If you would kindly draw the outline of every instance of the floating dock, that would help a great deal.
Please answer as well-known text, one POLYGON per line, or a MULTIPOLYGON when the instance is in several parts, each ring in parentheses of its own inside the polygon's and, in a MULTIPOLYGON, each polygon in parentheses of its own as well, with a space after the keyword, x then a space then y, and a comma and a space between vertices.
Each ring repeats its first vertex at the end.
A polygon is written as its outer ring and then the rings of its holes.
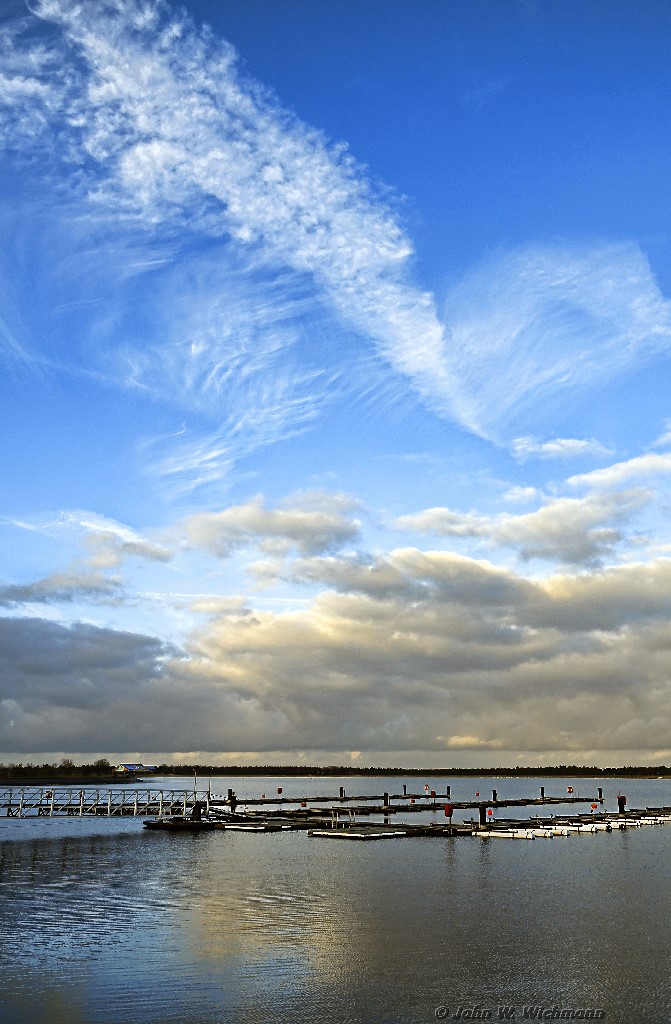
POLYGON ((285 797, 281 793, 268 797, 238 799, 231 789, 225 797, 200 789, 162 790, 150 788, 121 789, 57 787, 0 787, 0 814, 10 818, 71 816, 140 817, 161 821, 173 817, 189 820, 197 803, 208 826, 205 831, 260 832, 305 831, 312 837, 363 841, 396 838, 476 836, 483 839, 496 838, 528 839, 564 837, 585 833, 671 823, 671 806, 641 808, 611 815, 597 808, 604 803, 601 788, 596 798, 572 795, 546 796, 542 787, 540 797, 500 800, 495 789, 491 800, 451 801, 450 788, 440 797, 433 791, 421 793, 402 793, 348 796, 342 788, 336 797, 285 797), (444 820, 423 823, 399 821, 396 816, 428 811, 447 813, 444 820), (539 808, 534 818, 498 818, 498 811, 515 807, 539 808), (454 822, 451 815, 458 810, 478 811, 477 820, 454 822), (560 807, 562 813, 540 814, 540 807, 560 807), (579 805, 591 804, 591 813, 580 812, 579 805), (383 820, 375 822, 359 820, 374 816, 383 820), (567 805, 577 805, 575 810, 566 811, 567 805))
POLYGON ((621 815, 604 813, 588 815, 561 816, 527 819, 507 819, 482 827, 476 822, 454 825, 433 822, 429 826, 409 824, 398 826, 365 824, 357 823, 340 827, 311 829, 308 834, 313 837, 352 840, 374 840, 386 838, 473 836, 483 840, 500 839, 532 840, 611 831, 634 827, 671 824, 671 806, 631 810, 621 815))

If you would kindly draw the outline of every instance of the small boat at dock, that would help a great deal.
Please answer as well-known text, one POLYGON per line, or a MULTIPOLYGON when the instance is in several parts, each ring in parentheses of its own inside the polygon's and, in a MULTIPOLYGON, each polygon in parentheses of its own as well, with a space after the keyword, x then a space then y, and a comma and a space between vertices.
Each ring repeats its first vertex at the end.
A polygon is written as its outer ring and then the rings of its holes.
POLYGON ((216 828, 213 823, 207 820, 181 816, 173 816, 171 817, 159 817, 145 820, 144 825, 145 829, 170 832, 189 832, 212 831, 216 828))

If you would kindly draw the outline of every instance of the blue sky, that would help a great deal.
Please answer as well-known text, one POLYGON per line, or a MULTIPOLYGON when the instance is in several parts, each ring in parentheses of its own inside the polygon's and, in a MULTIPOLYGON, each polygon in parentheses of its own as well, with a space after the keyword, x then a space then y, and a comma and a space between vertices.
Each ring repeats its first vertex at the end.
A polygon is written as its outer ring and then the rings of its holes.
POLYGON ((0 356, 3 417, 0 594, 0 748, 4 761, 99 756, 230 762, 443 765, 668 762, 669 673, 671 414, 669 395, 671 320, 668 199, 671 16, 666 5, 444 2, 171 2, 14 0, 2 8, 0 78, 0 356))

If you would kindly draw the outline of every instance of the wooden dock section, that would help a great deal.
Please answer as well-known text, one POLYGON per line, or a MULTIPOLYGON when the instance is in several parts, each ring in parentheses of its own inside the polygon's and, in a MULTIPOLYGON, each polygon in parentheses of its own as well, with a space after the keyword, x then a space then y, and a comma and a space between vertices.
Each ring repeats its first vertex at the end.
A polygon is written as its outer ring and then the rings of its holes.
POLYGON ((478 799, 470 801, 456 801, 451 799, 449 789, 446 795, 438 795, 435 791, 420 793, 387 793, 372 795, 348 795, 342 787, 338 796, 286 797, 281 792, 272 797, 248 798, 237 799, 233 790, 229 790, 227 798, 211 795, 210 806, 214 809, 235 808, 241 804, 270 816, 281 816, 295 812, 291 808, 307 809, 319 813, 318 809, 327 805, 331 808, 346 807, 359 816, 409 814, 427 811, 440 812, 448 802, 454 811, 465 810, 483 810, 499 808, 603 803, 602 791, 597 797, 572 795, 560 796, 546 796, 542 787, 540 797, 509 799, 499 799, 497 790, 493 790, 491 799, 478 799))

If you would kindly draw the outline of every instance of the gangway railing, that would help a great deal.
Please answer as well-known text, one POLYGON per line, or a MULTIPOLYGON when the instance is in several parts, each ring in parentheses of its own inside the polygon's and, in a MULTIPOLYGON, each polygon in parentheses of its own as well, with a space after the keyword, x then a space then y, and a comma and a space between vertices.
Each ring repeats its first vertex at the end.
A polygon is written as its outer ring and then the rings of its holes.
POLYGON ((209 791, 188 790, 128 789, 109 789, 55 786, 51 788, 43 787, 0 787, 0 816, 20 818, 43 816, 122 816, 187 814, 197 800, 208 813, 211 795, 209 791))

